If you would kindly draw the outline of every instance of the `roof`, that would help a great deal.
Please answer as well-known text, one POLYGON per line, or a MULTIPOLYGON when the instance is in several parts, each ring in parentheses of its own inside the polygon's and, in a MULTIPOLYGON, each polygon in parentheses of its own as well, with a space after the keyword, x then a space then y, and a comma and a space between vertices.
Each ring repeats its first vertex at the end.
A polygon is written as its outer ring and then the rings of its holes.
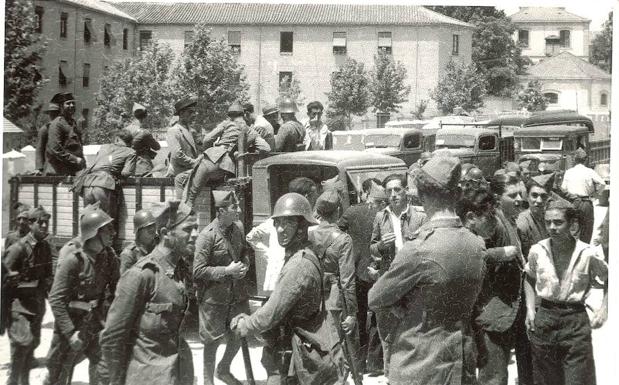
POLYGON ((212 3, 202 2, 188 3, 132 2, 119 1, 113 3, 116 8, 134 17, 142 24, 194 24, 201 23, 215 25, 339 25, 449 25, 474 29, 473 25, 443 15, 420 6, 404 5, 337 4, 276 4, 254 3, 212 3))
POLYGON ((359 167, 396 167, 400 166, 405 167, 405 163, 401 160, 393 157, 380 154, 369 153, 364 151, 346 151, 330 150, 328 151, 307 151, 293 152, 276 155, 260 160, 254 164, 253 168, 265 168, 274 165, 299 164, 337 166, 340 168, 359 167))
POLYGON ((544 59, 538 63, 527 68, 526 78, 547 79, 582 79, 611 80, 611 75, 598 67, 576 56, 569 52, 565 51, 551 57, 544 59))
POLYGON ((481 134, 488 133, 492 134, 493 133, 498 134, 498 129, 481 127, 471 126, 445 126, 436 132, 437 137, 441 135, 468 135, 477 136, 481 134))
POLYGON ((578 134, 589 133, 588 127, 580 126, 552 125, 544 126, 521 127, 514 131, 514 136, 548 136, 546 137, 555 136, 563 136, 573 134, 578 134))
POLYGON ((594 132, 594 128, 592 120, 588 117, 577 113, 576 111, 570 110, 559 110, 557 111, 545 111, 534 113, 524 122, 523 126, 533 126, 556 125, 573 125, 586 126, 590 132, 594 132))
POLYGON ((520 7, 520 10, 510 16, 511 20, 516 23, 521 22, 535 22, 552 23, 575 22, 590 22, 590 19, 576 15, 565 10, 565 7, 520 7))
POLYGON ((24 131, 6 118, 3 118, 3 134, 10 133, 24 133, 24 131))
POLYGON ((88 9, 110 15, 129 20, 133 22, 137 22, 137 20, 123 11, 118 9, 113 5, 109 3, 103 1, 97 0, 59 0, 59 2, 73 5, 79 7, 88 9))
POLYGON ((513 114, 515 115, 504 115, 497 118, 491 120, 486 123, 490 126, 496 126, 500 125, 505 126, 520 126, 528 119, 528 115, 518 114, 520 115, 513 114))

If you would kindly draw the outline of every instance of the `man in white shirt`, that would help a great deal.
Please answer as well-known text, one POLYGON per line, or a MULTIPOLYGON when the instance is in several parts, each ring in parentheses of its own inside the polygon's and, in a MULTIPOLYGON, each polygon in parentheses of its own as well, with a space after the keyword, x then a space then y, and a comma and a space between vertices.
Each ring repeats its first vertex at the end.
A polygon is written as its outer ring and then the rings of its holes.
POLYGON ((578 211, 580 215, 580 234, 579 239, 586 243, 590 243, 593 231, 594 215, 593 204, 591 200, 593 196, 605 189, 605 181, 592 169, 585 166, 587 159, 587 153, 581 147, 574 152, 575 166, 565 171, 561 188, 566 193, 574 206, 578 211))
POLYGON ((328 150, 332 149, 332 135, 326 124, 322 122, 321 118, 324 108, 322 104, 318 101, 313 101, 307 105, 307 113, 309 120, 304 124, 306 132, 304 139, 304 146, 305 150, 328 150))

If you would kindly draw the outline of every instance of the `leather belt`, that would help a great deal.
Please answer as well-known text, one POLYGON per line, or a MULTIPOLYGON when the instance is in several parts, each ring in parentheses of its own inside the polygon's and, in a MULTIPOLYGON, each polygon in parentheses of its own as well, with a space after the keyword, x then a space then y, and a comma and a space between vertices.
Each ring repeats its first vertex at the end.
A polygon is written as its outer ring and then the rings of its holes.
POLYGON ((541 307, 549 309, 567 309, 580 310, 585 311, 585 304, 578 302, 558 302, 542 299, 541 302, 541 307))

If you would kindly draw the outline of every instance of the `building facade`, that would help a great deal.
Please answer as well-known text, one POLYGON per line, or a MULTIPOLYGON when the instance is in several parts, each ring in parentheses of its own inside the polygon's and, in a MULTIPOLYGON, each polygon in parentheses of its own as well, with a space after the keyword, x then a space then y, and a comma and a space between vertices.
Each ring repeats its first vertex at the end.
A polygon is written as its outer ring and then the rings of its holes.
POLYGON ((201 22, 211 27, 213 36, 224 39, 238 54, 239 63, 244 66, 250 88, 250 98, 258 110, 267 103, 273 103, 278 96, 280 80, 293 78, 299 81, 304 103, 317 100, 327 105, 326 93, 330 91, 330 75, 349 57, 364 63, 368 71, 373 65, 373 56, 381 50, 392 55, 394 59, 403 63, 407 71, 407 84, 412 87, 408 102, 402 104, 402 112, 408 114, 422 100, 429 100, 428 115, 436 110, 428 94, 435 88, 449 60, 457 60, 468 64, 471 59, 472 34, 473 26, 417 6, 376 5, 280 4, 238 4, 178 3, 174 4, 121 2, 114 5, 137 20, 136 47, 145 47, 155 39, 161 43, 169 44, 179 58, 186 44, 190 42, 194 25, 201 22))
POLYGON ((130 57, 135 54, 135 40, 136 20, 109 4, 98 0, 59 0, 47 1, 35 0, 35 12, 37 19, 37 29, 47 46, 41 62, 44 78, 48 80, 39 93, 38 102, 45 106, 56 92, 71 92, 76 99, 76 118, 88 125, 91 121, 96 104, 95 97, 99 89, 99 79, 111 62, 130 57))
POLYGON ((514 39, 522 49, 522 55, 527 56, 535 63, 549 56, 554 56, 564 51, 588 61, 589 56, 590 34, 589 27, 591 20, 566 11, 564 7, 520 7, 519 11, 509 17, 518 28, 514 34, 514 39))

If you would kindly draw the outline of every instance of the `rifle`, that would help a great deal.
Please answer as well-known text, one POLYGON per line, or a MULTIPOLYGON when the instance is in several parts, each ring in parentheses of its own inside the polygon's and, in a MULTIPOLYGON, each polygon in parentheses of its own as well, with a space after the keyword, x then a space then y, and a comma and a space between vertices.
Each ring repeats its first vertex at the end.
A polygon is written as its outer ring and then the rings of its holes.
MULTIPOLYGON (((345 356, 349 363, 349 370, 352 376, 355 385, 362 385, 362 377, 357 368, 357 364, 353 355, 354 349, 354 345, 350 335, 345 332, 342 328, 340 324, 338 324, 338 329, 343 336, 344 336, 345 344, 343 351, 345 356)), ((339 271, 338 269, 337 280, 337 285, 341 296, 344 309, 343 313, 347 315, 349 314, 348 307, 345 294, 340 279, 339 271)))
POLYGON ((246 374, 248 385, 255 385, 255 381, 251 364, 250 354, 247 341, 245 337, 241 337, 241 346, 243 358, 246 374))

